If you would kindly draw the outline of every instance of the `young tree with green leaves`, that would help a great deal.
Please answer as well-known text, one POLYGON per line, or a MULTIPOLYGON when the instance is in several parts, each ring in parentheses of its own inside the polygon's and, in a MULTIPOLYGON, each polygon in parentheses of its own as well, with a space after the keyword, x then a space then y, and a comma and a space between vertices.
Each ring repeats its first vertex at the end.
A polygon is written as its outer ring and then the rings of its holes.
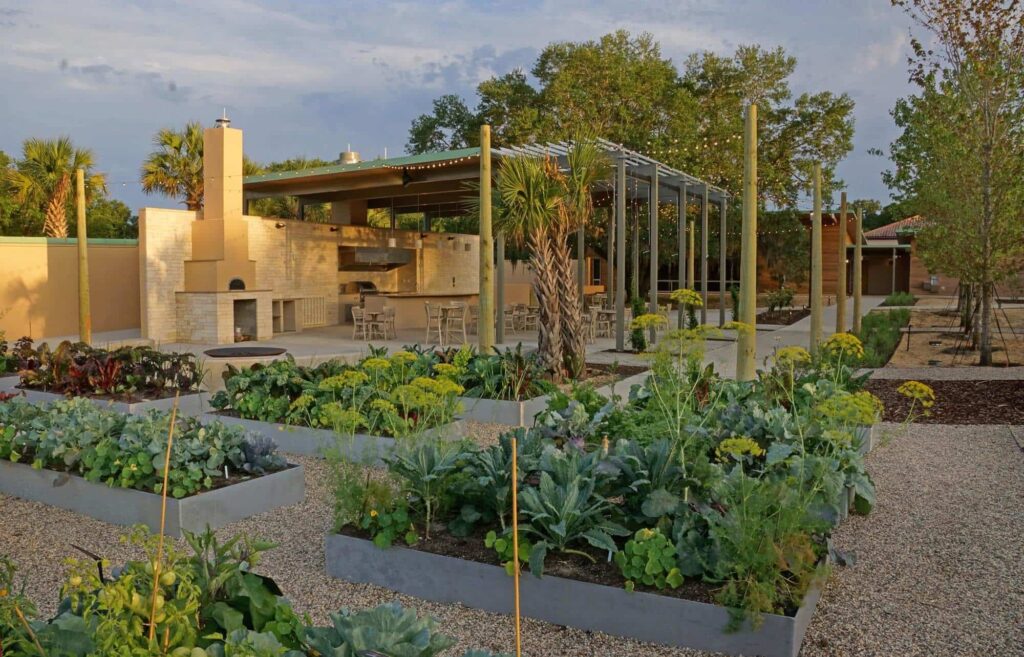
POLYGON ((1024 103, 1020 94, 1024 84, 1024 7, 1020 0, 978 0, 967 4, 957 0, 893 0, 893 5, 904 9, 931 39, 930 43, 913 38, 914 55, 910 61, 911 78, 920 88, 919 94, 900 100, 892 113, 903 134, 891 145, 891 157, 896 166, 883 179, 904 200, 927 219, 917 236, 922 258, 930 268, 960 278, 961 284, 974 286, 981 303, 977 331, 981 365, 992 365, 993 303, 996 285, 1024 270, 1024 103))

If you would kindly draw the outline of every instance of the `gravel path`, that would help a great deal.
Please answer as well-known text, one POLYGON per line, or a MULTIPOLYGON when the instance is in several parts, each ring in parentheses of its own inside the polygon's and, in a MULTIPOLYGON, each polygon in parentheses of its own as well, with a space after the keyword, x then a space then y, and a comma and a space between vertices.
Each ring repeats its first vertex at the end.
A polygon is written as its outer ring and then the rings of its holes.
POLYGON ((872 379, 951 380, 955 381, 972 380, 1024 380, 1024 367, 996 367, 962 366, 960 367, 886 367, 869 370, 861 370, 861 372, 870 371, 872 379))
MULTIPOLYGON (((941 656, 1021 655, 1024 642, 1024 552, 1024 514, 1019 499, 1024 486, 1024 456, 1005 427, 954 427, 916 425, 872 453, 868 463, 880 491, 878 507, 869 518, 853 517, 836 532, 837 546, 857 553, 857 566, 836 570, 809 629, 803 657, 916 655, 941 656)), ((460 639, 458 648, 511 649, 513 625, 508 618, 458 606, 424 602, 375 587, 330 579, 324 575, 323 539, 331 524, 327 467, 320 459, 297 458, 307 469, 307 497, 301 505, 271 512, 221 530, 222 536, 245 530, 280 544, 258 568, 276 579, 300 611, 309 613, 315 622, 325 622, 329 612, 344 606, 360 608, 396 599, 438 619, 444 631, 460 639)), ((64 575, 63 558, 75 555, 71 542, 118 562, 134 555, 117 541, 124 529, 43 505, 0 495, 0 552, 13 556, 27 580, 28 592, 47 614, 56 609, 57 588, 64 575)), ((526 620, 524 624, 524 654, 532 656, 697 656, 705 653, 663 647, 526 620)), ((479 432, 494 436, 494 427, 476 426, 479 432)))

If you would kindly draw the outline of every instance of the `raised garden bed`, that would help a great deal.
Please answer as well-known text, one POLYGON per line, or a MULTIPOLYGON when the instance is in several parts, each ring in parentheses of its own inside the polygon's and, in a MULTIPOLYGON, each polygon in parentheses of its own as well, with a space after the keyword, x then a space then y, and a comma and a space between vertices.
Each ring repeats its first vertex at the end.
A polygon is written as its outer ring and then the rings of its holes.
MULTIPOLYGON (((468 397, 459 397, 463 409, 460 414, 461 418, 482 422, 518 426, 532 426, 536 415, 546 409, 551 395, 544 395, 520 401, 497 400, 468 397)), ((631 386, 644 384, 650 372, 646 367, 630 366, 620 366, 617 370, 627 376, 596 388, 597 393, 609 398, 614 396, 627 397, 631 386)), ((588 364, 588 367, 599 367, 611 369, 610 366, 596 366, 588 364)))
MULTIPOLYGON (((155 493, 94 483, 76 475, 44 469, 37 469, 25 464, 0 461, 0 492, 72 511, 113 524, 129 526, 141 523, 156 531, 160 528, 161 496, 155 493)), ((201 532, 208 526, 213 529, 263 512, 301 502, 305 494, 304 469, 299 465, 290 465, 285 469, 179 499, 167 497, 166 535, 180 537, 182 530, 201 532)))
MULTIPOLYGON (((332 430, 307 427, 245 419, 225 413, 209 413, 204 417, 224 424, 240 426, 248 432, 262 436, 274 441, 279 451, 298 455, 323 456, 328 448, 338 447, 341 455, 347 458, 376 463, 394 447, 396 439, 388 436, 380 436, 361 433, 350 434, 340 434, 332 430)), ((418 433, 415 437, 451 440, 462 438, 466 433, 465 423, 460 420, 418 433)))
MULTIPOLYGON (((84 395, 80 397, 100 407, 128 414, 142 414, 151 410, 170 411, 176 405, 173 390, 169 395, 154 399, 133 398, 122 396, 100 395, 84 395)), ((0 378, 0 392, 21 396, 32 403, 47 403, 69 398, 65 395, 51 392, 21 388, 18 376, 0 378)), ((194 416, 199 415, 209 410, 208 402, 209 394, 201 392, 180 394, 178 401, 178 414, 194 416)))
MULTIPOLYGON (((730 619, 728 610, 722 606, 645 592, 629 592, 621 588, 547 575, 539 579, 525 573, 521 579, 521 613, 528 617, 589 631, 598 631, 652 642, 737 655, 760 655, 764 657, 797 657, 807 627, 814 612, 820 592, 812 588, 793 617, 765 613, 756 631, 747 621, 736 633, 724 631, 730 619)), ((426 600, 449 603, 454 602, 496 613, 511 613, 513 609, 512 581, 503 567, 400 547, 379 550, 370 540, 333 533, 326 539, 326 568, 330 576, 352 582, 373 584, 426 600)))

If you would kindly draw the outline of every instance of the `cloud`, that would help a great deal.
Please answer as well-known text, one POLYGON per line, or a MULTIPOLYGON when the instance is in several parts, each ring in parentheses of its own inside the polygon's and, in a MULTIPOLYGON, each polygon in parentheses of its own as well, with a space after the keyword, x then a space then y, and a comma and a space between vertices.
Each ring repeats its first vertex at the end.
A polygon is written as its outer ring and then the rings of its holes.
MULTIPOLYGON (((861 152, 893 137, 886 111, 907 89, 902 63, 906 20, 884 0, 865 0, 855 3, 808 3, 804 0, 632 0, 513 0, 359 1, 317 0, 283 4, 272 0, 94 0, 89 3, 31 0, 0 10, 0 86, 19 90, 0 103, 0 149, 15 150, 26 136, 71 133, 76 141, 93 146, 101 167, 132 176, 150 148, 149 136, 160 127, 219 115, 222 105, 245 130, 247 147, 258 160, 272 160, 302 153, 334 158, 346 141, 369 153, 402 151, 411 118, 429 110, 432 99, 443 93, 460 93, 472 104, 477 83, 521 66, 529 71, 539 51, 552 41, 589 40, 618 29, 651 33, 678 66, 692 53, 708 49, 728 54, 741 42, 783 46, 799 60, 793 91, 850 91, 858 102, 857 127, 867 126, 872 144, 858 144, 847 179, 865 190, 851 192, 859 196, 884 195, 876 174, 884 163, 866 160, 861 152), (867 34, 862 47, 855 38, 837 39, 836 34, 867 34)), ((123 195, 133 206, 143 202, 143 196, 126 184, 123 195)))

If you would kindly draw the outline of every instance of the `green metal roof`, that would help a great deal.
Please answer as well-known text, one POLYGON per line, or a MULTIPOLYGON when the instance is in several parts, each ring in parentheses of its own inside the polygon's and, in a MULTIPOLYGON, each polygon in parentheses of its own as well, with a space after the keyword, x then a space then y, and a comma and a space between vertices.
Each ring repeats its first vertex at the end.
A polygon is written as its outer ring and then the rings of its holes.
POLYGON ((469 157, 480 156, 480 147, 473 147, 453 150, 432 152, 413 155, 407 155, 385 159, 380 158, 348 164, 339 164, 298 170, 274 172, 244 177, 244 184, 268 182, 376 169, 385 168, 398 168, 408 166, 421 166, 469 157))

